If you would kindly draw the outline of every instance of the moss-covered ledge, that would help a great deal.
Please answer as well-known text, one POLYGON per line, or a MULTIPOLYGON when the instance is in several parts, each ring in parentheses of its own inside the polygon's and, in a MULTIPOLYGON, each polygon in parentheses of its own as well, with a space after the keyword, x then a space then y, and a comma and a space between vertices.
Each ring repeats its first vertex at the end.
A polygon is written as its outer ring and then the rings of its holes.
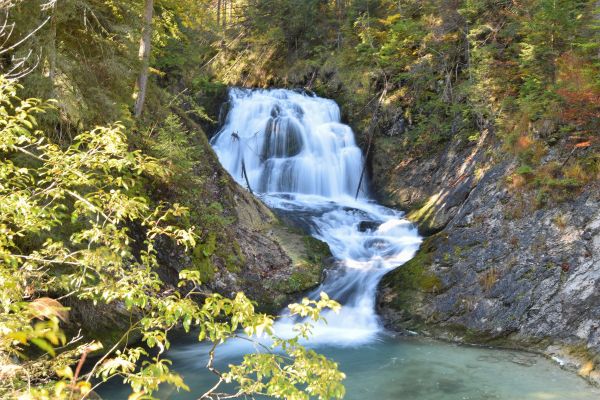
POLYGON ((378 300, 378 307, 385 320, 386 324, 393 329, 400 331, 411 330, 418 330, 426 326, 424 317, 419 310, 425 302, 425 298, 435 292, 442 290, 442 283, 438 276, 429 269, 436 246, 435 242, 442 234, 436 234, 425 239, 418 251, 412 259, 384 276, 379 285, 378 300))
POLYGON ((328 244, 305 234, 300 230, 279 221, 271 227, 268 234, 279 244, 284 252, 291 260, 290 265, 278 273, 265 277, 262 283, 263 291, 263 297, 255 299, 261 308, 272 313, 277 313, 290 302, 294 301, 303 294, 319 285, 322 281, 324 269, 332 264, 332 256, 328 244))

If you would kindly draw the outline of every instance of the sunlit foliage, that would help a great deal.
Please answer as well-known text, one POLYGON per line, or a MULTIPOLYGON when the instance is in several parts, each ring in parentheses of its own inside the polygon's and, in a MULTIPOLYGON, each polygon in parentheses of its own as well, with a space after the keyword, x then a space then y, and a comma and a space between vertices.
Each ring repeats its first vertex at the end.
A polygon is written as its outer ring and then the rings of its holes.
MULTIPOLYGON (((180 376, 170 369, 168 332, 177 327, 199 333, 198 340, 207 340, 216 346, 245 332, 250 341, 263 336, 271 340, 265 351, 246 356, 243 363, 219 374, 218 382, 238 382, 239 394, 267 393, 280 398, 303 399, 310 395, 321 398, 342 397, 342 375, 334 363, 299 345, 298 339, 308 337, 308 326, 299 324, 297 337, 282 339, 273 335, 273 317, 256 312, 254 304, 240 292, 232 300, 215 294, 203 294, 199 271, 191 268, 180 273, 179 288, 168 287, 158 276, 156 240, 167 238, 186 248, 194 247, 197 238, 194 227, 180 228, 178 223, 189 211, 178 204, 153 206, 142 191, 143 176, 165 173, 158 161, 137 151, 130 151, 122 127, 117 124, 80 133, 67 148, 52 143, 37 126, 37 117, 52 108, 54 102, 17 98, 17 86, 0 79, 0 372, 3 376, 0 391, 2 398, 80 398, 94 389, 93 385, 118 375, 133 389, 132 398, 150 398, 163 382, 187 391, 187 386, 180 376), (108 349, 84 336, 71 336, 63 329, 70 313, 61 303, 71 299, 122 308, 130 315, 131 324, 120 339, 108 349), (101 351, 102 357, 84 374, 80 369, 88 354, 101 351), (126 345, 129 337, 141 337, 141 343, 126 345)), ((322 295, 321 299, 291 306, 291 313, 318 319, 322 308, 340 308, 337 303, 322 295)), ((218 384, 207 396, 217 396, 218 384)))

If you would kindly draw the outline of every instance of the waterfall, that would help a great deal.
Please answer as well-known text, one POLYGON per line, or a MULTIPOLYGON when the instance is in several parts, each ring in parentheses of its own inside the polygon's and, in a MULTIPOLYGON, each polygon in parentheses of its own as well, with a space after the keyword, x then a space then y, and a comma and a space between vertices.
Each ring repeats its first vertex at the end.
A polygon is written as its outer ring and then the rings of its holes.
POLYGON ((340 123, 340 109, 334 101, 287 90, 252 90, 233 88, 229 94, 230 111, 227 116, 223 127, 213 138, 211 142, 222 164, 240 184, 245 186, 246 182, 242 175, 244 165, 250 187, 260 193, 287 193, 310 194, 333 198, 354 195, 357 190, 363 162, 362 153, 356 145, 352 130, 346 125, 340 123))
MULTIPOLYGON (((375 296, 378 283, 385 273, 412 258, 421 241, 416 229, 397 211, 381 206, 370 200, 364 184, 355 200, 364 160, 350 127, 340 122, 340 109, 334 101, 289 90, 253 90, 234 88, 229 91, 229 110, 222 129, 212 138, 211 143, 221 163, 242 186, 248 185, 274 210, 309 228, 312 235, 328 244, 336 261, 336 268, 328 272, 322 285, 308 296, 315 297, 322 291, 343 304, 341 313, 324 312, 328 324, 320 323, 314 329, 311 344, 354 345, 372 341, 382 329, 375 310, 375 296)), ((284 319, 275 326, 279 335, 291 334, 292 322, 284 319)))

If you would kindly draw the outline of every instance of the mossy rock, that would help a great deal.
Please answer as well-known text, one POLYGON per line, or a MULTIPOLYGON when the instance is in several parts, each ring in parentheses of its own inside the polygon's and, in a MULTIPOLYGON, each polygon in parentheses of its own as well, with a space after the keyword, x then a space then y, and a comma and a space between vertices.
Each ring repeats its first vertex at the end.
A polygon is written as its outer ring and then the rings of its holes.
POLYGON ((279 243, 292 262, 292 266, 285 276, 280 275, 264 282, 266 290, 277 294, 268 300, 276 306, 284 306, 290 299, 298 296, 319 285, 322 279, 323 271, 330 262, 332 255, 327 244, 310 236, 304 234, 298 229, 281 224, 273 226, 273 232, 279 243))
POLYGON ((419 299, 428 294, 439 292, 444 287, 439 277, 428 268, 432 263, 433 255, 435 251, 435 244, 436 238, 440 235, 435 235, 426 239, 417 253, 412 259, 388 274, 383 279, 381 285, 393 292, 394 295, 386 305, 392 309, 411 312, 419 303, 419 299))
POLYGON ((406 218, 418 226, 419 233, 424 236, 432 235, 441 231, 446 225, 448 221, 444 216, 444 210, 438 195, 434 195, 425 201, 414 206, 407 214, 406 218))
POLYGON ((287 279, 283 281, 281 280, 273 283, 272 288, 277 291, 282 293, 289 294, 303 293, 317 286, 321 281, 323 271, 326 265, 332 256, 329 248, 327 244, 319 240, 309 236, 301 236, 304 249, 299 255, 289 250, 289 244, 284 247, 292 259, 293 265, 293 271, 287 279))
POLYGON ((200 273, 200 278, 202 282, 209 282, 213 279, 215 272, 215 268, 211 260, 211 258, 217 247, 217 235, 213 233, 210 233, 205 243, 198 244, 192 251, 192 262, 193 268, 197 269, 200 273))
POLYGON ((325 243, 313 237, 309 236, 304 236, 303 240, 307 251, 306 259, 314 263, 322 263, 333 256, 332 255, 329 246, 325 243))
POLYGON ((130 327, 140 317, 139 313, 134 310, 128 311, 122 303, 114 302, 109 304, 99 303, 95 304, 89 300, 82 300, 75 298, 63 299, 63 305, 69 308, 69 322, 63 327, 69 337, 74 337, 81 333, 85 338, 95 340, 102 343, 103 348, 100 352, 108 350, 118 343, 122 345, 134 343, 140 340, 141 336, 138 330, 134 330, 124 337, 130 327))

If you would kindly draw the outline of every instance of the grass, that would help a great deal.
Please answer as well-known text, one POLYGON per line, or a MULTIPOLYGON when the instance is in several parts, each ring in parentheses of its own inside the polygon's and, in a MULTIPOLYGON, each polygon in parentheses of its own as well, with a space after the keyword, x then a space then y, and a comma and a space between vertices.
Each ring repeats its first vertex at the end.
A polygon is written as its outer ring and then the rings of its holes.
POLYGON ((479 282, 482 287, 485 291, 490 291, 495 285, 499 279, 500 275, 498 270, 494 266, 486 271, 479 275, 479 282))
POLYGON ((576 195, 588 184, 600 178, 600 157, 597 150, 590 144, 584 147, 566 142, 564 149, 553 156, 553 160, 548 161, 544 160, 548 153, 548 144, 542 139, 527 135, 513 133, 504 137, 505 148, 517 158, 519 164, 515 171, 507 178, 508 188, 513 192, 521 192, 525 189, 534 195, 534 205, 538 209, 557 204, 571 199, 576 195))

